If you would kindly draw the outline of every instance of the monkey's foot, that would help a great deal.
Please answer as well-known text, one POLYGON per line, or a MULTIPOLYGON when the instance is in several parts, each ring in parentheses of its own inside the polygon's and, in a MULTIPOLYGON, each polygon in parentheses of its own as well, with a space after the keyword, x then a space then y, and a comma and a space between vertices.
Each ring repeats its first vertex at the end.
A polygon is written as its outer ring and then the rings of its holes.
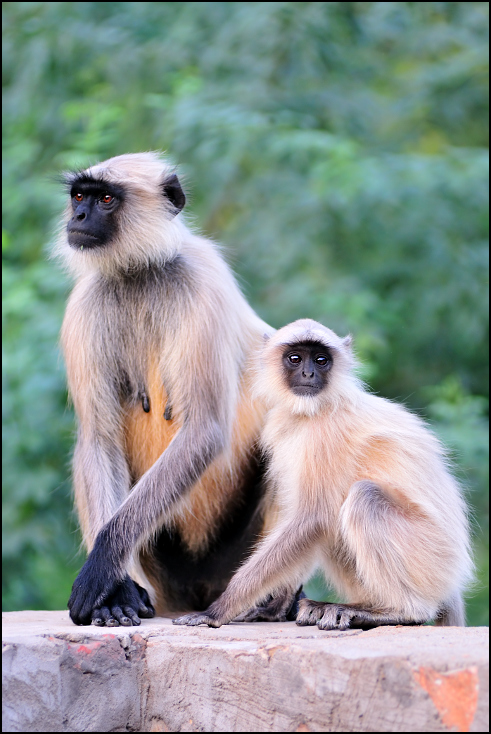
POLYGON ((423 624, 428 620, 412 620, 395 612, 365 610, 361 605, 352 604, 348 605, 311 601, 313 600, 304 599, 299 602, 299 611, 296 622, 299 626, 315 625, 322 630, 345 630, 350 628, 361 629, 369 629, 384 625, 414 625, 423 624))
POLYGON ((173 624, 179 625, 196 626, 203 624, 205 624, 211 627, 217 628, 222 626, 222 623, 206 612, 191 613, 172 620, 173 624))
POLYGON ((295 592, 286 590, 267 600, 264 605, 253 607, 240 615, 233 620, 236 622, 275 622, 294 621, 297 617, 299 606, 299 600, 306 598, 302 590, 302 586, 295 592))

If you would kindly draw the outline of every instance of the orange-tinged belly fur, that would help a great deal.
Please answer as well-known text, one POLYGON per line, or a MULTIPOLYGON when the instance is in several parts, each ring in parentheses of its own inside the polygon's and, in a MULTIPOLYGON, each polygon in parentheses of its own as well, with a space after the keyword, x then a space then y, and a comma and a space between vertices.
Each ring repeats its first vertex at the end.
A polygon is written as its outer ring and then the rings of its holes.
MULTIPOLYGON (((263 408, 252 402, 247 391, 243 390, 236 414, 230 447, 217 457, 176 507, 169 524, 176 528, 184 542, 192 552, 199 552, 205 548, 230 504, 238 500, 237 489, 244 471, 249 463, 251 452, 257 440, 263 417, 263 408)), ((166 420, 164 416, 168 398, 157 367, 153 367, 149 372, 146 384, 146 389, 150 404, 150 413, 145 413, 140 403, 127 411, 124 424, 125 445, 129 468, 135 483, 153 465, 169 445, 179 429, 179 421, 174 418, 166 420)))
POLYGON ((146 388, 150 406, 150 412, 145 413, 140 402, 128 410, 125 419, 125 444, 129 467, 132 477, 136 481, 152 466, 169 444, 178 431, 178 427, 175 420, 165 420, 164 414, 168 399, 157 368, 150 371, 147 381, 146 388))

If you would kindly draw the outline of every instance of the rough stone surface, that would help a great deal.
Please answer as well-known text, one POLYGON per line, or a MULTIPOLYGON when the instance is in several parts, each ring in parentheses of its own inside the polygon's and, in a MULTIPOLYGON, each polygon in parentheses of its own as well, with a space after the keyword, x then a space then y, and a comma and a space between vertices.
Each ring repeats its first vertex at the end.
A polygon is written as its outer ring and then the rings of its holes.
POLYGON ((64 612, 22 612, 3 614, 3 731, 184 731, 302 732, 343 731, 417 732, 488 731, 488 628, 385 627, 369 631, 321 632, 315 628, 299 628, 293 623, 232 624, 219 629, 174 627, 169 619, 144 620, 140 627, 122 628, 75 627, 64 612))

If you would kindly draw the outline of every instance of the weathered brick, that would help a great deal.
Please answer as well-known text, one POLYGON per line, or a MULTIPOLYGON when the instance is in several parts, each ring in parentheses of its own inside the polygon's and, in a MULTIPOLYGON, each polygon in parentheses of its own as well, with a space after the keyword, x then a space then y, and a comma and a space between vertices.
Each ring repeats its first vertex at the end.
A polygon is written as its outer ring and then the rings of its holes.
POLYGON ((232 624, 219 629, 176 627, 167 619, 144 620, 139 628, 74 627, 66 612, 18 612, 4 614, 3 731, 362 731, 413 732, 488 731, 488 628, 385 627, 369 631, 326 632, 290 624, 232 624))

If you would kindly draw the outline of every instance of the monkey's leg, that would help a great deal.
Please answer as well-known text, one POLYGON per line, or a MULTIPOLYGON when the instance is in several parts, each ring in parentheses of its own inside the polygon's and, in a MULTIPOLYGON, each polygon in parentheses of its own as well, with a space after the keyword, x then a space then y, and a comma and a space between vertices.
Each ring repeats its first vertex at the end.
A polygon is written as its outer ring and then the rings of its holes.
POLYGON ((301 626, 315 625, 322 630, 345 630, 349 628, 367 629, 384 625, 410 625, 423 624, 427 619, 417 620, 409 619, 402 615, 392 612, 371 611, 363 608, 362 605, 318 602, 303 598, 299 603, 300 608, 296 623, 301 626))
POLYGON ((268 599, 263 604, 251 608, 234 619, 237 622, 273 622, 294 621, 297 616, 299 608, 299 601, 306 598, 302 585, 296 592, 288 589, 282 591, 268 599))
POLYGON ((391 624, 421 624, 434 617, 448 592, 448 580, 445 566, 450 566, 453 555, 449 540, 432 518, 426 514, 423 508, 411 501, 407 494, 392 487, 385 488, 365 479, 354 484, 341 508, 339 519, 340 543, 339 541, 338 572, 349 575, 351 582, 351 599, 356 592, 356 604, 340 605, 326 605, 316 621, 321 629, 345 629, 349 626, 364 627, 391 624))
POLYGON ((259 546, 252 556, 235 574, 224 593, 203 612, 188 614, 173 620, 173 624, 180 624, 192 626, 203 624, 213 627, 218 627, 231 621, 243 610, 275 589, 290 585, 291 590, 297 586, 292 584, 292 580, 300 580, 310 562, 312 549, 318 541, 318 531, 309 524, 296 521, 275 529, 259 546))

